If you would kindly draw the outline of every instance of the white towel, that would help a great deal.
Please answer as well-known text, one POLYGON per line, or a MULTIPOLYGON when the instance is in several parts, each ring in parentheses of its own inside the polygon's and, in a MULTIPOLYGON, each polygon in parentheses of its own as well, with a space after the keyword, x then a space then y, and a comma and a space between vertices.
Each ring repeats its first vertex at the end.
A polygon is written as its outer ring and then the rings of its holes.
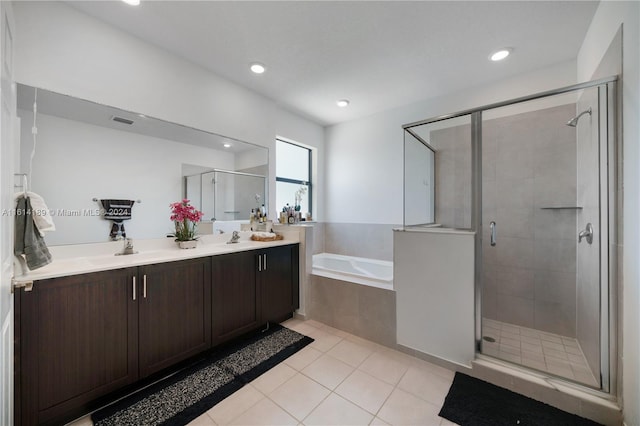
MULTIPOLYGON (((55 231, 55 226, 49 209, 41 196, 32 192, 27 192, 27 196, 29 197, 33 214, 32 215, 35 224, 41 236, 44 236, 44 232, 55 231)), ((24 192, 14 193, 14 200, 24 196, 24 192)))

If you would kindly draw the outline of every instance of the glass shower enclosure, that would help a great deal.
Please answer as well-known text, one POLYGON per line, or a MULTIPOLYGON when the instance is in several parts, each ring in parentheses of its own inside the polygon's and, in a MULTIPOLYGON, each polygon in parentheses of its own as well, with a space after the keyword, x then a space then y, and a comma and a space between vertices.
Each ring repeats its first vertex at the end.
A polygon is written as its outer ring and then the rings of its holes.
POLYGON ((183 177, 183 192, 186 198, 191 200, 193 205, 204 213, 203 221, 227 221, 248 220, 251 209, 267 204, 266 195, 266 176, 240 172, 216 169, 183 177))
POLYGON ((468 229, 476 231, 476 341, 478 354, 532 369, 544 374, 607 392, 615 388, 615 341, 616 201, 615 95, 616 79, 612 77, 405 125, 405 226, 433 226, 468 229))

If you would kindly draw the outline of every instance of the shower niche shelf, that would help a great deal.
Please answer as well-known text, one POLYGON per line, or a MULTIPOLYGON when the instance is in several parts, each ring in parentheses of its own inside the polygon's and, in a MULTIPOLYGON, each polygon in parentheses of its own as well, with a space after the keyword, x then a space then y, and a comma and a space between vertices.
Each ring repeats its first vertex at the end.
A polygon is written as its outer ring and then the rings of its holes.
POLYGON ((540 209, 545 210, 565 210, 563 209, 570 210, 581 210, 584 208, 580 206, 548 206, 546 207, 540 207, 540 209))

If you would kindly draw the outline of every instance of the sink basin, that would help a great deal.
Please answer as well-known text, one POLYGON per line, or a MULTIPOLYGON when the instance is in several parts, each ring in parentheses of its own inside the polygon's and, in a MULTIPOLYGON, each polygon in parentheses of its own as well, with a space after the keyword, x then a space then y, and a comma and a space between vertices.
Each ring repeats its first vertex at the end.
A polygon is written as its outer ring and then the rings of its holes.
POLYGON ((101 256, 87 257, 86 260, 90 265, 97 266, 102 266, 106 265, 117 264, 118 262, 129 261, 133 262, 158 257, 158 253, 161 251, 146 251, 128 255, 113 255, 101 256))

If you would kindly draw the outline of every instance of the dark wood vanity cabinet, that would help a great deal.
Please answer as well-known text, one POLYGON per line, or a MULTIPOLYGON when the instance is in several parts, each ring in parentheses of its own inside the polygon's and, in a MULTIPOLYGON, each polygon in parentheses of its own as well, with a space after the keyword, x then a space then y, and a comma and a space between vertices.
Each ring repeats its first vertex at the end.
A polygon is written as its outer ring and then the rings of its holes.
POLYGON ((291 317, 293 313, 299 306, 299 270, 298 245, 288 245, 269 248, 258 252, 258 280, 260 289, 261 305, 261 317, 263 322, 280 322, 291 317))
POLYGON ((211 279, 210 257, 36 281, 31 292, 20 291, 16 296, 16 423, 24 425, 58 424, 96 408, 90 404, 98 398, 210 348, 211 344, 211 279))
POLYGON ((266 321, 280 321, 291 316, 298 305, 298 244, 243 252, 35 281, 32 291, 19 290, 15 297, 15 424, 20 425, 63 424, 98 408, 116 393, 129 385, 138 386, 136 382, 223 342, 263 326, 266 321))
POLYGON ((199 258, 197 259, 144 266, 139 267, 138 275, 139 329, 139 359, 140 377, 143 378, 208 349, 211 347, 211 258, 199 258))
POLYGON ((260 300, 260 289, 256 280, 257 270, 255 263, 256 254, 252 251, 235 253, 212 257, 212 292, 213 344, 217 345, 259 327, 261 323, 260 300))
POLYGON ((86 404, 99 397, 138 380, 138 303, 134 300, 132 281, 137 272, 136 268, 123 269, 37 281, 30 292, 20 291, 15 296, 16 316, 16 369, 15 373, 16 393, 16 423, 24 425, 47 424, 59 424, 61 419, 67 419, 75 413, 82 414, 86 404))
POLYGON ((299 306, 299 275, 298 244, 294 244, 213 257, 212 269, 213 277, 212 305, 213 331, 213 345, 224 342, 264 325, 269 321, 278 322, 290 317, 299 306))

